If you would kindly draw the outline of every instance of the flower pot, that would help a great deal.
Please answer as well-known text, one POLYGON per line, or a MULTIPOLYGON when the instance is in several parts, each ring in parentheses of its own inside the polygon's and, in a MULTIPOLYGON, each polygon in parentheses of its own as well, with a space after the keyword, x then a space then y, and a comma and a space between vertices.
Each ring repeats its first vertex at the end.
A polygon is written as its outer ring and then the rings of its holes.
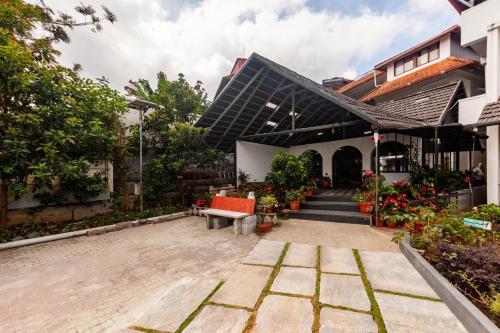
POLYGON ((260 233, 261 232, 268 232, 272 227, 272 222, 265 222, 263 223, 257 223, 257 225, 256 226, 260 233))
POLYGON ((378 217, 376 217, 375 223, 376 227, 384 227, 384 222, 378 217))
POLYGON ((310 190, 306 191, 306 197, 310 197, 314 195, 314 190, 310 190))
POLYGON ((365 214, 371 214, 373 210, 373 206, 375 206, 371 203, 359 203, 359 205, 360 213, 365 214))
POLYGON ((290 209, 290 210, 294 211, 298 211, 300 208, 300 201, 296 200, 294 201, 289 201, 290 209))
POLYGON ((196 203, 196 207, 204 207, 206 203, 206 201, 202 199, 197 199, 195 205, 196 203))
POLYGON ((396 228, 397 222, 395 221, 387 220, 387 222, 386 222, 388 227, 391 228, 396 228))
POLYGON ((329 189, 331 185, 331 183, 329 179, 327 178, 325 179, 323 179, 322 184, 322 188, 325 189, 329 189))

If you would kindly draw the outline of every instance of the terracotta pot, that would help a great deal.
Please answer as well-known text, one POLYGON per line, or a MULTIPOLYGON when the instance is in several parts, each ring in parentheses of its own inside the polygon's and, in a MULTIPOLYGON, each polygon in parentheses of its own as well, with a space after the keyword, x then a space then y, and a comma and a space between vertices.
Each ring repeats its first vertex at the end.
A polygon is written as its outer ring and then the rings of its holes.
POLYGON ((265 222, 263 223, 257 223, 256 228, 261 232, 268 232, 272 227, 272 222, 265 222))
POLYGON ((329 179, 323 179, 322 184, 322 188, 325 189, 329 189, 331 185, 331 183, 329 179))
POLYGON ((365 214, 371 214, 373 210, 374 205, 371 203, 359 203, 359 205, 360 213, 365 214))
POLYGON ((384 222, 378 217, 376 217, 376 219, 375 223, 376 227, 384 227, 384 222))
POLYGON ((310 190, 306 191, 306 197, 310 197, 314 195, 314 190, 310 190))
POLYGON ((300 201, 296 200, 297 201, 289 201, 290 209, 290 210, 294 211, 298 211, 300 208, 300 201))
POLYGON ((397 222, 395 221, 387 220, 387 222, 386 222, 388 227, 391 228, 396 228, 397 222))

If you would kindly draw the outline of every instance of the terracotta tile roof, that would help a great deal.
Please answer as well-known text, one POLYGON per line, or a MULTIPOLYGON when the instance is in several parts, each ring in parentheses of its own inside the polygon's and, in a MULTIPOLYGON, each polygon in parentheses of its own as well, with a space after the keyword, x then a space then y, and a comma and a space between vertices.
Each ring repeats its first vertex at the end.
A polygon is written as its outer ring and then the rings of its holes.
POLYGON ((494 102, 486 105, 483 110, 481 115, 478 121, 478 124, 496 124, 500 123, 500 99, 496 102, 494 102))
POLYGON ((460 81, 459 81, 431 89, 426 91, 403 97, 399 99, 381 103, 376 106, 389 113, 408 118, 424 122, 429 126, 439 125, 441 124, 446 113, 450 107, 454 98, 460 89, 464 89, 460 81))
MULTIPOLYGON (((344 93, 361 85, 372 80, 373 80, 373 71, 370 71, 364 75, 345 85, 336 90, 336 91, 340 93, 344 93)), ((385 72, 379 70, 375 70, 376 75, 377 77, 385 72)))
POLYGON ((435 64, 430 65, 412 73, 404 75, 401 78, 386 82, 359 99, 362 101, 368 101, 375 98, 404 88, 409 86, 432 78, 472 64, 481 65, 474 60, 451 56, 435 64))

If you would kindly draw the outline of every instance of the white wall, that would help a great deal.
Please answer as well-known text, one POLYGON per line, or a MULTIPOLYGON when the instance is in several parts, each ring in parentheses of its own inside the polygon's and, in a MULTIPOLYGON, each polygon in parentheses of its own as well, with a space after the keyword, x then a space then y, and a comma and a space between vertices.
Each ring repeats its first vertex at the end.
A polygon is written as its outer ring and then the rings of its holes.
MULTIPOLYGON (((356 148, 362 153, 362 170, 370 170, 371 166, 371 154, 374 148, 374 142, 370 140, 370 136, 363 137, 343 140, 316 143, 290 147, 289 151, 295 155, 299 155, 304 152, 310 150, 314 150, 321 154, 322 158, 323 175, 327 174, 331 178, 332 173, 332 158, 334 153, 340 148, 346 146, 351 146, 356 148)), ((409 178, 409 173, 382 173, 386 178, 388 182, 392 182, 409 178)), ((410 137, 397 134, 397 141, 407 144, 410 144, 410 137)), ((384 135, 384 138, 381 142, 395 141, 396 137, 394 134, 389 133, 384 135)), ((413 136, 412 141, 413 146, 420 146, 421 142, 419 138, 413 136)))
POLYGON ((465 125, 477 123, 484 107, 486 103, 486 94, 481 94, 483 95, 479 95, 459 100, 459 123, 465 125))
POLYGON ((500 21, 500 0, 489 0, 462 12, 461 17, 461 44, 464 46, 469 46, 485 38, 486 38, 487 26, 500 21))
POLYGON ((251 175, 251 181, 256 181, 260 182, 265 180, 265 176, 271 169, 271 163, 272 159, 277 152, 289 150, 285 148, 273 146, 242 141, 236 141, 236 170, 243 170, 251 175))

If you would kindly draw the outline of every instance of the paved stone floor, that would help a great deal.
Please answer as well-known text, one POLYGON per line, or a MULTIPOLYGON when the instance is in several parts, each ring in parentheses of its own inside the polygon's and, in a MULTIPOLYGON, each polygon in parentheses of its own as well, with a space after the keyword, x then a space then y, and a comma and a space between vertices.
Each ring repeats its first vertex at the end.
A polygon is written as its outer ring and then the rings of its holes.
MULTIPOLYGON (((0 252, 0 332, 138 332, 142 327, 167 332, 318 332, 376 332, 382 324, 391 332, 465 332, 464 328, 410 265, 406 265, 402 253, 378 251, 381 247, 394 251, 387 236, 371 229, 365 230, 342 226, 320 227, 322 233, 338 229, 352 240, 341 240, 338 233, 329 238, 322 234, 318 243, 312 243, 315 225, 310 223, 304 234, 306 241, 298 242, 297 222, 285 223, 265 237, 278 240, 260 239, 255 235, 233 237, 232 229, 206 230, 202 218, 190 217, 161 224, 145 226, 97 236, 64 240, 0 252), (363 251, 352 250, 348 244, 359 238, 363 251), (372 245, 362 239, 373 236, 372 245)), ((317 222, 326 225, 333 223, 317 222)))

